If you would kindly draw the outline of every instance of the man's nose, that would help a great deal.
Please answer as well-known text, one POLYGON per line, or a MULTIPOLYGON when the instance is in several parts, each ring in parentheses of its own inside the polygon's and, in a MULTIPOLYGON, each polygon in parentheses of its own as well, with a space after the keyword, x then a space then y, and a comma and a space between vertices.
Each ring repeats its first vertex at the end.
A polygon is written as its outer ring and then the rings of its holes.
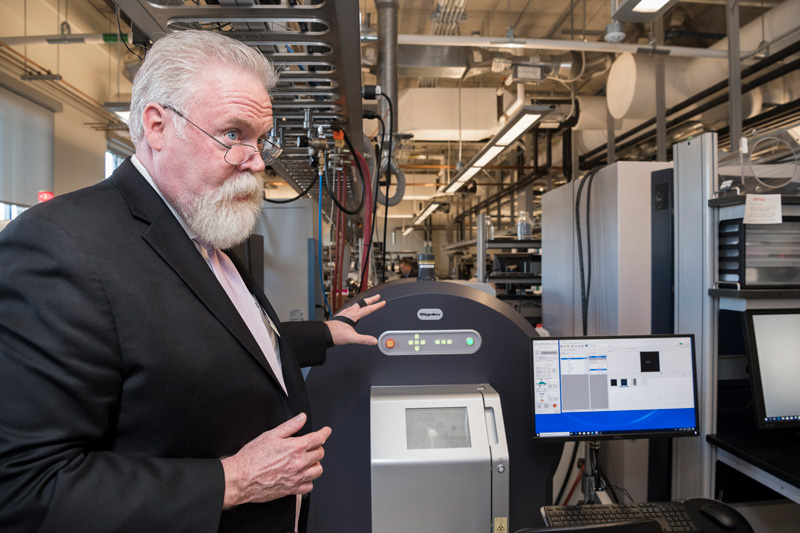
POLYGON ((247 160, 238 166, 241 169, 246 169, 252 172, 257 173, 264 171, 266 167, 262 158, 259 153, 256 152, 247 160))

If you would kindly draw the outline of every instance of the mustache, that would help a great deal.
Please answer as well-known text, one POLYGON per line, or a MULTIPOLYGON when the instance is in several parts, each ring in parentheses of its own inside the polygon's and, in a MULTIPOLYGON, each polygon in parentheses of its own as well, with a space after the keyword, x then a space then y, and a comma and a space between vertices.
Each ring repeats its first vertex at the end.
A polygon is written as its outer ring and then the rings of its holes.
POLYGON ((225 201, 232 200, 245 196, 251 199, 255 197, 261 197, 263 189, 263 178, 259 175, 248 172, 243 172, 236 176, 229 179, 219 187, 217 191, 219 200, 225 201))

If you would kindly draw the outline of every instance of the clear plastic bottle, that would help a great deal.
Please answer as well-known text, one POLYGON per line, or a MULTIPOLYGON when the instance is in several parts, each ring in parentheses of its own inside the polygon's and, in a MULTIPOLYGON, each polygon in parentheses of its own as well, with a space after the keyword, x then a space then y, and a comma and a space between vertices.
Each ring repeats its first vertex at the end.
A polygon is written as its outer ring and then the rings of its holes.
POLYGON ((487 216, 485 220, 486 220, 485 225, 485 239, 490 240, 494 239, 494 227, 490 217, 487 216))
POLYGON ((532 237, 533 220, 529 213, 525 211, 519 211, 517 219, 517 240, 524 240, 531 239, 532 237))

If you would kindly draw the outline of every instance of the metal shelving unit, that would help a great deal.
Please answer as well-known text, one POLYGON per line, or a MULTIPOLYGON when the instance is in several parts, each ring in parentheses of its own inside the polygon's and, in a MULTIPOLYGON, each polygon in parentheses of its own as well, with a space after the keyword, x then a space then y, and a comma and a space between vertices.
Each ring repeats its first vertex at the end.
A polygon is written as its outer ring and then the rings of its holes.
MULTIPOLYGON (((722 220, 741 218, 744 213, 744 205, 741 198, 721 200, 714 198, 718 179, 718 145, 716 133, 708 133, 675 145, 675 244, 676 254, 675 289, 676 300, 675 331, 695 334, 701 423, 700 439, 682 439, 674 443, 673 472, 673 498, 696 496, 715 497, 717 493, 717 463, 723 463, 799 504, 800 492, 797 486, 784 480, 767 464, 760 464, 753 459, 758 453, 747 455, 739 452, 756 441, 760 445, 767 441, 768 434, 754 433, 743 438, 718 432, 720 402, 718 397, 719 371, 719 316, 721 310, 740 312, 756 308, 796 307, 798 291, 793 289, 736 290, 715 288, 719 275, 719 225, 722 220)), ((788 198, 783 207, 783 216, 800 216, 800 209, 795 198, 788 198)))

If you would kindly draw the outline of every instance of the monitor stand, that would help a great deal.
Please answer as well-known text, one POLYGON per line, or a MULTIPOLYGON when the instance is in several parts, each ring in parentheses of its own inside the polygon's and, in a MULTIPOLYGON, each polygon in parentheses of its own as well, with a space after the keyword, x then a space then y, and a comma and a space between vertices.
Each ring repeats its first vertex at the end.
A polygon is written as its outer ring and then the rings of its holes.
POLYGON ((614 503, 607 492, 603 489, 598 489, 596 481, 599 479, 600 475, 595 466, 600 446, 600 441, 587 441, 587 455, 584 470, 581 481, 581 490, 584 496, 583 504, 610 504, 614 503))

